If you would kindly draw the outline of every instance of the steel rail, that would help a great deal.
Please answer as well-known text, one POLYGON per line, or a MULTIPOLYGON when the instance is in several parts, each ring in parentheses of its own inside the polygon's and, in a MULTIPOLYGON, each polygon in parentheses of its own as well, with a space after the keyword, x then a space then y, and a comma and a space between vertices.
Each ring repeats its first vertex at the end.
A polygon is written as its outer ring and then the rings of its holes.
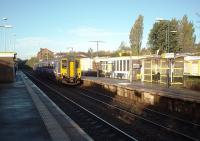
MULTIPOLYGON (((199 124, 185 120, 174 116, 168 115, 167 114, 156 111, 149 108, 145 108, 143 109, 154 113, 159 114, 163 116, 169 117, 169 118, 177 120, 185 123, 190 124, 194 126, 199 126, 200 128, 200 124, 199 124)), ((99 92, 91 90, 90 90, 83 88, 81 88, 85 90, 96 94, 102 96, 109 98, 113 100, 114 99, 110 96, 108 96, 99 92)), ((117 100, 115 101, 122 102, 118 100, 117 100)))
POLYGON ((134 141, 137 141, 137 139, 128 134, 115 126, 101 118, 95 114, 85 108, 74 101, 63 95, 62 94, 62 93, 52 88, 38 79, 33 76, 34 75, 29 74, 26 72, 25 72, 26 74, 34 79, 44 86, 46 87, 55 93, 67 100, 80 108, 90 114, 98 119, 111 127, 124 135, 134 141))
POLYGON ((143 117, 133 113, 131 113, 127 111, 116 106, 111 105, 100 100, 94 98, 85 94, 86 93, 81 92, 80 93, 86 97, 87 97, 98 102, 108 106, 114 108, 123 112, 130 115, 134 116, 147 122, 162 128, 166 129, 166 130, 174 133, 185 137, 186 138, 190 139, 191 140, 198 141, 199 139, 192 137, 183 133, 177 131, 168 127, 166 127, 157 123, 147 119, 143 117))

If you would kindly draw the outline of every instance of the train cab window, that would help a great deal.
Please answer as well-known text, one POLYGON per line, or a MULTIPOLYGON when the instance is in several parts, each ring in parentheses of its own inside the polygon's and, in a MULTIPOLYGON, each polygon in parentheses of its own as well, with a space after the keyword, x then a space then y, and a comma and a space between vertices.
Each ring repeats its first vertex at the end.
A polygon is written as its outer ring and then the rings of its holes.
POLYGON ((79 68, 80 64, 79 61, 76 60, 76 66, 74 67, 79 68))
POLYGON ((67 68, 67 60, 62 60, 62 68, 67 68))

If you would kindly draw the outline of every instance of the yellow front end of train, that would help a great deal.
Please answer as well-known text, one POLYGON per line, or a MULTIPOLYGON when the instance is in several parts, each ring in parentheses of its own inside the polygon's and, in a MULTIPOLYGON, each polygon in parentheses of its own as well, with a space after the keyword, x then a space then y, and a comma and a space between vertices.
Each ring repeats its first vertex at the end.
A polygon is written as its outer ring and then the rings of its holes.
POLYGON ((80 59, 68 59, 67 63, 68 63, 66 70, 67 69, 66 81, 69 83, 80 83, 81 79, 81 74, 80 63, 80 59))
POLYGON ((51 79, 55 80, 60 83, 71 84, 79 84, 81 81, 81 76, 80 59, 79 59, 75 57, 70 57, 72 58, 67 58, 53 59, 48 61, 42 62, 38 63, 40 64, 35 65, 35 69, 34 70, 39 74, 43 76, 45 76, 51 79))
POLYGON ((58 66, 57 80, 62 81, 62 83, 69 84, 79 84, 81 81, 81 72, 80 63, 80 59, 75 58, 71 59, 66 58, 62 58, 58 64, 57 66, 58 66))

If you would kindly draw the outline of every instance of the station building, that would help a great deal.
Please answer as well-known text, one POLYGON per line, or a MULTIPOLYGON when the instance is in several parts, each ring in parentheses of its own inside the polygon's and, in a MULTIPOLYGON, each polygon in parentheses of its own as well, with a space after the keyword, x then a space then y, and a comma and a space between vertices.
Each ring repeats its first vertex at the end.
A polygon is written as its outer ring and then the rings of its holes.
POLYGON ((96 57, 92 59, 90 58, 82 58, 81 61, 81 67, 83 71, 100 70, 100 71, 102 75, 101 76, 113 78, 127 79, 138 80, 144 82, 158 83, 166 85, 182 85, 187 82, 185 81, 187 77, 188 78, 193 77, 199 79, 200 75, 200 56, 190 56, 183 54, 178 54, 169 53, 165 54, 159 55, 135 56, 112 57, 96 57))
POLYGON ((0 83, 11 82, 13 82, 15 79, 15 75, 17 67, 16 56, 17 54, 14 52, 0 52, 0 83))

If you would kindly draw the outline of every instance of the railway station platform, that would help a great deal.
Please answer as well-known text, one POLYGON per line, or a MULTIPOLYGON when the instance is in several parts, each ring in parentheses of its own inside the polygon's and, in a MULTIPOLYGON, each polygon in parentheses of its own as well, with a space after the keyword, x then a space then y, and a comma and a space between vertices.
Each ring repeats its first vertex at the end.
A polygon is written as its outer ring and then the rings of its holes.
POLYGON ((89 90, 93 91, 97 93, 101 91, 106 94, 106 92, 111 92, 114 99, 115 98, 121 98, 134 104, 138 104, 154 108, 160 111, 166 111, 166 112, 175 114, 178 116, 183 117, 187 117, 195 121, 199 121, 200 117, 200 92, 182 88, 168 88, 165 86, 157 84, 151 84, 134 81, 131 83, 127 80, 115 79, 98 77, 100 78, 94 77, 84 77, 83 75, 82 80, 83 78, 83 83, 82 87, 89 90))
POLYGON ((141 91, 145 92, 149 92, 149 93, 158 95, 172 98, 184 100, 200 103, 200 91, 188 90, 190 89, 182 88, 172 88, 174 87, 167 88, 166 86, 158 84, 150 83, 145 83, 137 81, 133 81, 131 84, 129 80, 118 79, 99 77, 100 78, 94 77, 83 76, 83 78, 82 79, 86 81, 92 81, 101 84, 108 84, 117 86, 122 87, 129 89, 141 91))
POLYGON ((65 114, 34 84, 23 73, 19 71, 16 76, 15 81, 12 83, 0 84, 0 141, 12 141, 16 140, 25 141, 81 141, 92 140, 78 125, 65 114))

